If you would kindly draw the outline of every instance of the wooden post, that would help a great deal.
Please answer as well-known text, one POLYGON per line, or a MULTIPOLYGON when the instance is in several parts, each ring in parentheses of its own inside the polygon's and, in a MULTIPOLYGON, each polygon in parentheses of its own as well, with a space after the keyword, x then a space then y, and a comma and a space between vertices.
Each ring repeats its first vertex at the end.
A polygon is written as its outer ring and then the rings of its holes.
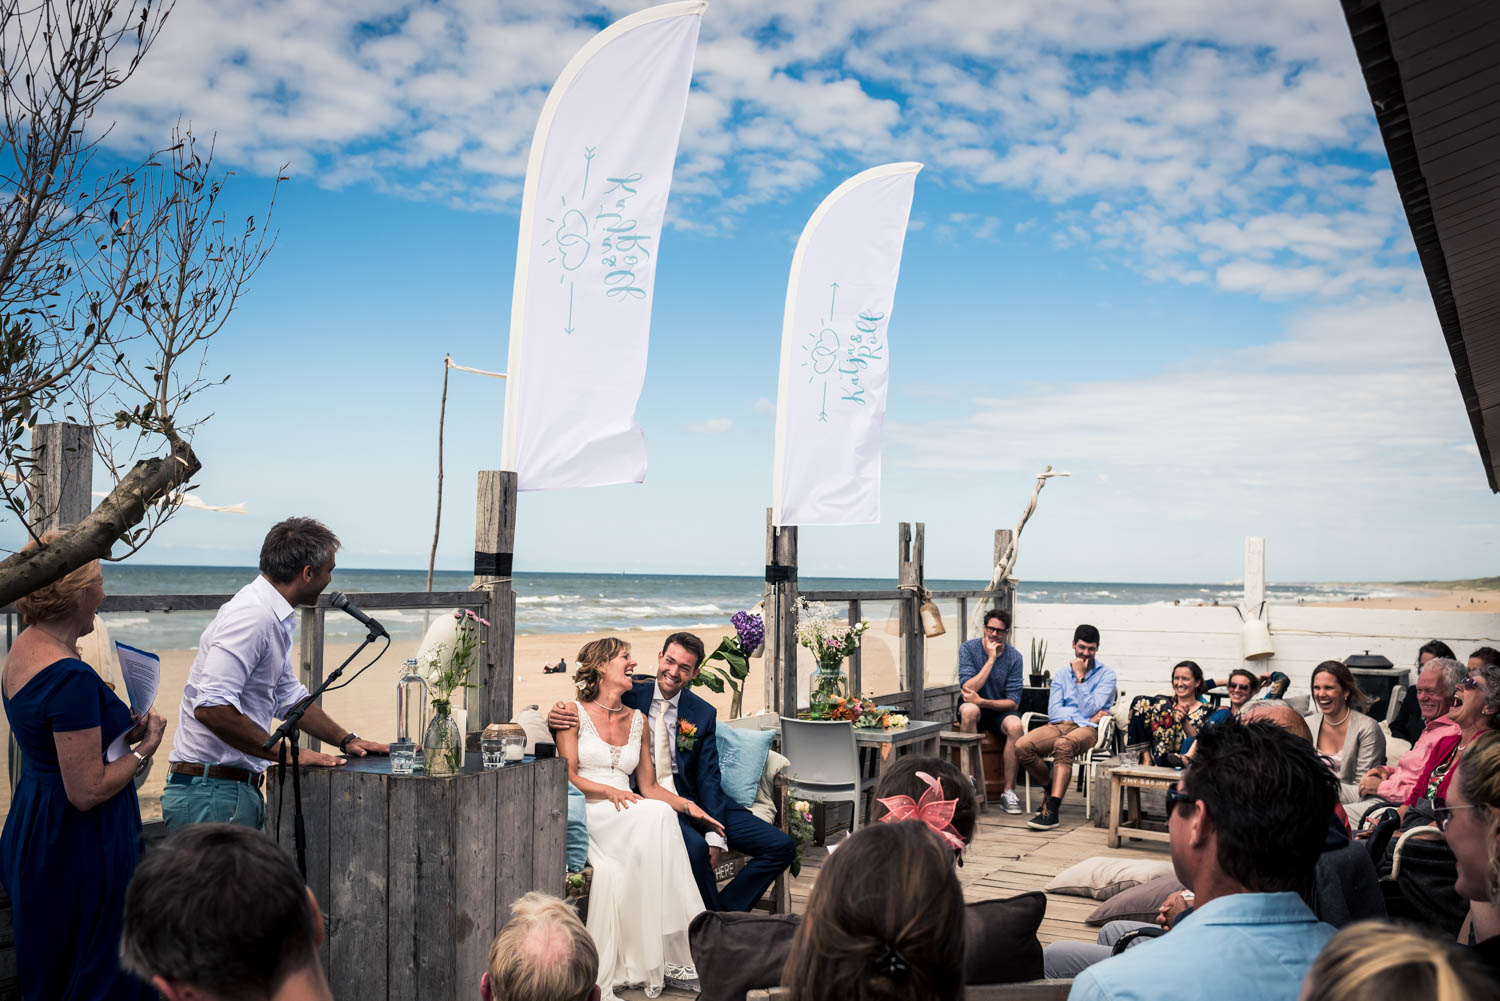
MULTIPOLYGON (((311 691, 324 681, 324 662, 325 614, 323 609, 305 606, 299 608, 299 680, 311 691)), ((313 750, 321 750, 321 742, 307 733, 302 732, 305 745, 313 750)), ((318 701, 321 707, 321 696, 318 701)))
POLYGON ((907 594, 900 604, 899 620, 902 649, 902 688, 912 694, 912 719, 925 719, 925 635, 920 614, 924 582, 925 523, 916 523, 914 537, 909 523, 901 522, 899 526, 898 563, 898 584, 907 594))
POLYGON ((34 465, 29 476, 29 517, 38 535, 50 530, 70 527, 82 521, 92 509, 92 429, 69 423, 38 425, 33 432, 34 465))
POLYGON ((468 714, 468 730, 478 731, 491 722, 508 722, 513 714, 514 643, 515 635, 515 599, 512 571, 517 503, 517 476, 513 471, 479 471, 475 522, 474 588, 487 592, 490 627, 486 630, 484 655, 480 660, 480 676, 476 681, 474 707, 468 714))
MULTIPOLYGON (((71 423, 37 425, 33 433, 34 464, 28 477, 28 517, 37 536, 51 530, 68 528, 81 522, 92 509, 92 429, 71 423)), ((9 782, 12 793, 20 779, 21 753, 13 734, 8 733, 9 782)))
POLYGON ((767 683, 767 708, 782 715, 795 716, 798 708, 797 648, 796 630, 798 589, 797 574, 797 526, 775 526, 772 522, 772 510, 766 509, 766 603, 765 607, 767 683))
MULTIPOLYGON (((1004 598, 985 603, 986 608, 991 607, 999 608, 1013 618, 1015 607, 1014 599, 1015 591, 1014 578, 1008 575, 1001 583, 1001 587, 1006 593, 1004 598)), ((995 531, 994 548, 994 557, 997 564, 1011 544, 1014 533, 1009 529, 1000 529, 995 531)), ((1014 636, 1015 624, 1012 620, 1010 637, 1014 636)), ((976 629, 976 635, 982 635, 982 629, 976 629)))
MULTIPOLYGON (((1265 550, 1265 538, 1252 536, 1245 539, 1244 562, 1244 611, 1247 618, 1260 611, 1260 606, 1266 599, 1265 550)), ((1268 614, 1264 619, 1269 622, 1268 614)))

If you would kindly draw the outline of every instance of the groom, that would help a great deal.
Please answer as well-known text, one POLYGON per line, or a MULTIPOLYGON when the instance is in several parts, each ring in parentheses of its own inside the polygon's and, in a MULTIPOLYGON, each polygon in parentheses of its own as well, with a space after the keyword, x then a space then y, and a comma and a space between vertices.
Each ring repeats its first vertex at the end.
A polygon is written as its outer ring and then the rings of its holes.
MULTIPOLYGON (((726 844, 716 832, 703 833, 690 819, 679 813, 680 828, 705 905, 710 910, 749 911, 794 857, 793 838, 727 798, 722 792, 716 733, 716 709, 689 689, 705 656, 703 642, 692 633, 680 632, 668 636, 659 655, 656 678, 637 676, 632 691, 623 696, 625 705, 647 714, 653 741, 653 758, 661 785, 693 801, 725 826, 728 847, 752 857, 750 861, 722 891, 717 889, 713 871, 726 844)), ((547 716, 552 730, 572 729, 579 724, 571 703, 558 702, 547 716)))

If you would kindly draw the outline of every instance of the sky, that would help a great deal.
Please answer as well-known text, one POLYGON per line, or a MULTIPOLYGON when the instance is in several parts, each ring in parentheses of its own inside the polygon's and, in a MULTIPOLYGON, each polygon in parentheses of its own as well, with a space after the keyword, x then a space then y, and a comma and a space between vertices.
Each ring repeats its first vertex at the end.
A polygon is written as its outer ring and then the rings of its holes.
MULTIPOLYGON (((758 573, 763 563, 782 313, 791 254, 806 217, 843 178, 884 161, 922 161, 893 312, 880 526, 802 529, 804 576, 894 576, 897 522, 925 521, 929 577, 988 578, 993 530, 1014 526, 1044 465, 1072 473, 1049 484, 1021 542, 1017 576, 1033 580, 1226 581, 1240 577, 1244 536, 1264 535, 1272 581, 1462 578, 1492 573, 1500 546, 1494 507, 1338 2, 1169 0, 957 2, 715 0, 705 14, 657 271, 649 367, 638 411, 651 462, 644 485, 522 494, 517 522, 517 570, 758 573)), ((622 4, 377 0, 197 0, 180 4, 134 77, 105 104, 106 148, 124 163, 162 145, 178 120, 214 139, 230 216, 264 215, 276 175, 276 248, 208 354, 208 371, 233 378, 201 397, 199 497, 212 504, 245 503, 248 515, 182 510, 134 560, 152 563, 252 565, 265 529, 291 513, 320 517, 342 537, 346 567, 425 567, 433 532, 442 359, 504 371, 520 199, 531 135, 551 80, 593 33, 637 7, 622 4)), ((470 566, 476 470, 498 467, 504 383, 455 371, 449 385, 440 569, 470 566)), ((20 530, 3 521, 0 543, 13 548, 20 530)))

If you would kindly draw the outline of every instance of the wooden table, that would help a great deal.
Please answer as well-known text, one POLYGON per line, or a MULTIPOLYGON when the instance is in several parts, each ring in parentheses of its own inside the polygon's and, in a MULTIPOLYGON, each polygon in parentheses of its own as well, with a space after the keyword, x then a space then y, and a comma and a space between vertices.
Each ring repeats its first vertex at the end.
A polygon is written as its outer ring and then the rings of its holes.
POLYGON ((1107 841, 1109 848, 1118 848, 1122 837, 1146 840, 1169 841, 1169 832, 1150 830, 1141 827, 1140 804, 1140 789, 1165 790, 1180 781, 1182 774, 1180 769, 1143 765, 1126 765, 1109 770, 1110 784, 1109 832, 1107 841), (1130 818, 1126 826, 1121 823, 1121 798, 1126 791, 1129 795, 1130 818))
MULTIPOLYGON (((507 918, 512 901, 531 889, 561 895, 564 880, 567 808, 565 759, 539 759, 486 771, 472 751, 461 774, 449 777, 391 776, 387 757, 356 758, 336 769, 304 768, 301 780, 307 835, 308 882, 327 917, 327 936, 319 952, 335 996, 370 1001, 471 997, 485 968, 490 944, 507 918)), ((278 810, 278 767, 267 771, 268 830, 290 854, 293 850, 291 780, 278 810)))
POLYGON ((950 728, 952 724, 933 721, 910 720, 906 726, 898 728, 854 728, 853 732, 857 746, 862 750, 869 749, 874 752, 877 762, 877 775, 882 775, 894 762, 903 749, 908 753, 920 753, 939 756, 939 734, 950 728))

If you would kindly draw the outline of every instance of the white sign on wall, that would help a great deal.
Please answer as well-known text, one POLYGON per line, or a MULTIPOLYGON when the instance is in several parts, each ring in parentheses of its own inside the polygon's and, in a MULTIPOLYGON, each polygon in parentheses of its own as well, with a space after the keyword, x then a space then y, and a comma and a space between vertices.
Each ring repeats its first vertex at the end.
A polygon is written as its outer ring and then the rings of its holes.
POLYGON ((881 446, 890 360, 888 332, 905 236, 919 163, 893 163, 869 169, 845 181, 820 204, 805 226, 793 257, 784 315, 773 470, 773 520, 776 525, 856 525, 880 521, 881 446))
POLYGON ((502 445, 502 468, 515 471, 520 491, 642 482, 646 468, 645 440, 634 414, 644 380, 661 232, 705 2, 693 0, 650 8, 620 20, 592 39, 563 70, 547 98, 533 139, 523 195, 509 343, 508 379, 502 445))

